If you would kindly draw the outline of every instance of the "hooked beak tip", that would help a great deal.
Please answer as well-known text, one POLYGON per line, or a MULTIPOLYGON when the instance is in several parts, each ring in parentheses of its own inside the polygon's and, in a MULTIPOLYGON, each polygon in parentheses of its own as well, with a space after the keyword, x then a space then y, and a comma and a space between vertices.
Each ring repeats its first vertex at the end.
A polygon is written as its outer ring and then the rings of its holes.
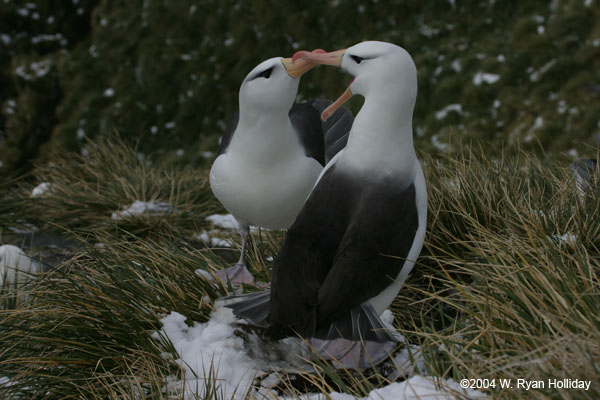
POLYGON ((292 57, 292 62, 294 63, 299 59, 301 59, 304 55, 308 53, 307 51, 297 51, 292 57))
POLYGON ((292 62, 294 63, 299 59, 303 58, 305 56, 310 53, 315 53, 317 54, 326 53, 326 51, 322 49, 319 48, 312 51, 313 52, 303 51, 297 51, 292 57, 292 62))

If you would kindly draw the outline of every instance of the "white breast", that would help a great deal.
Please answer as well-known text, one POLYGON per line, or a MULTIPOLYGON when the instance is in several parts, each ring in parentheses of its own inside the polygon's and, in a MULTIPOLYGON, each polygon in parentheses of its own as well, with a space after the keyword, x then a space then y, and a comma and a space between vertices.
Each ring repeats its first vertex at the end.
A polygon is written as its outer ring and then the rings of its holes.
POLYGON ((285 229, 291 226, 309 194, 322 169, 321 163, 300 153, 290 154, 286 157, 273 157, 269 160, 257 158, 247 153, 243 155, 228 152, 219 156, 213 164, 210 174, 210 181, 213 192, 226 209, 236 217, 246 220, 251 224, 271 229, 285 229))

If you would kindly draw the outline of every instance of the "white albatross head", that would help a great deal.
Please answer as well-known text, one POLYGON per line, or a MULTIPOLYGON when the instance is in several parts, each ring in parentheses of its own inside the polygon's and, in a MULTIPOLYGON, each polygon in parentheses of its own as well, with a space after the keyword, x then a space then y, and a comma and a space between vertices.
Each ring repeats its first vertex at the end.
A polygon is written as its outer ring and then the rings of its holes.
POLYGON ((375 41, 366 41, 345 49, 327 53, 319 52, 320 53, 299 51, 292 58, 294 62, 307 61, 317 64, 324 64, 340 67, 354 77, 347 89, 336 101, 322 113, 322 117, 325 121, 333 112, 354 94, 359 94, 365 97, 376 96, 402 109, 409 111, 411 116, 413 110, 417 92, 417 76, 416 67, 410 54, 403 48, 390 43, 375 41))
POLYGON ((296 97, 298 89, 300 78, 303 74, 313 68, 314 64, 305 60, 299 60, 302 62, 292 62, 292 58, 275 57, 262 62, 253 69, 246 77, 242 83, 239 92, 239 101, 240 113, 244 113, 246 110, 260 114, 267 112, 279 111, 287 113, 291 108, 296 97))

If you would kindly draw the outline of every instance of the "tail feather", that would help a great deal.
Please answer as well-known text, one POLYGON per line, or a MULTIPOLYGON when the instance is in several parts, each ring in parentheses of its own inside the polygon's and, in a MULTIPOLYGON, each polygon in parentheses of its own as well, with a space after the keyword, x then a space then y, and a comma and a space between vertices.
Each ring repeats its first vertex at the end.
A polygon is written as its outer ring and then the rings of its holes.
MULTIPOLYGON (((364 303, 352 309, 343 317, 315 331, 313 335, 307 335, 313 338, 327 341, 341 338, 351 341, 367 341, 379 343, 392 342, 397 341, 385 326, 370 304, 364 303)), ((236 316, 247 320, 254 326, 268 330, 272 336, 278 338, 285 337, 285 332, 291 333, 290 329, 268 321, 270 306, 270 290, 256 293, 227 297, 222 299, 226 302, 224 306, 231 309, 236 316)))
POLYGON ((315 332, 314 338, 325 340, 332 340, 341 338, 353 341, 370 341, 380 343, 395 341, 395 339, 388 331, 371 305, 367 303, 353 308, 347 315, 333 322, 327 327, 320 329, 315 332))
POLYGON ((267 328, 269 325, 268 321, 270 297, 270 291, 265 291, 261 292, 236 296, 230 296, 223 299, 224 301, 235 300, 224 305, 225 307, 230 308, 237 317, 246 319, 253 325, 263 328, 267 328))

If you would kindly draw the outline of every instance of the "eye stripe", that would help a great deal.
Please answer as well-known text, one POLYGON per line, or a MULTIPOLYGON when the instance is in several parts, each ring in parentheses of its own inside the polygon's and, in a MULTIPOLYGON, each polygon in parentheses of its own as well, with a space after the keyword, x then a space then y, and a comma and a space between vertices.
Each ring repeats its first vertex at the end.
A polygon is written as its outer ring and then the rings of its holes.
POLYGON ((363 58, 355 55, 351 55, 350 57, 358 64, 360 64, 363 60, 363 58))
POLYGON ((263 71, 258 73, 253 77, 249 80, 253 80, 258 78, 262 78, 269 79, 274 68, 274 66, 271 67, 263 71))

